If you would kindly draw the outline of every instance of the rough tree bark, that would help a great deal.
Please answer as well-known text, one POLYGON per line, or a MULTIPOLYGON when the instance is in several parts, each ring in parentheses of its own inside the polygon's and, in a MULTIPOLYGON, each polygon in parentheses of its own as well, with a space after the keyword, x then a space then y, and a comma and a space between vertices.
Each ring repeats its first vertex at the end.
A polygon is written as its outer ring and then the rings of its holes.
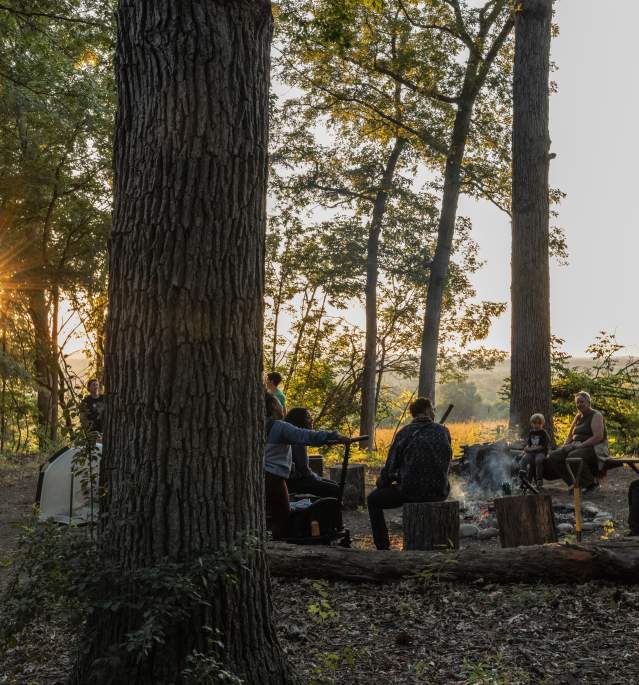
POLYGON ((364 360, 362 376, 362 386, 360 420, 360 435, 370 435, 368 442, 363 445, 370 449, 375 449, 376 404, 377 388, 377 298, 379 242, 386 205, 398 161, 407 141, 401 138, 396 138, 385 168, 379 189, 376 194, 368 232, 365 295, 365 314, 366 324, 364 360))
POLYGON ((552 0, 522 0, 515 15, 515 50, 513 96, 512 215, 512 271, 511 386, 510 427, 525 433, 530 415, 539 411, 545 415, 548 429, 552 430, 550 322, 549 243, 549 189, 548 184, 550 139, 549 134, 549 61, 551 37, 552 0))
POLYGON ((413 551, 385 551, 351 550, 316 546, 306 547, 274 543, 268 546, 268 557, 271 573, 275 576, 298 578, 302 577, 365 582, 388 582, 425 572, 437 578, 475 582, 480 579, 489 582, 531 582, 537 580, 547 583, 579 583, 594 580, 605 580, 638 584, 639 580, 639 538, 594 544, 570 545, 556 543, 547 545, 492 550, 477 548, 471 548, 452 553, 413 551))
MULTIPOLYGON (((263 425, 262 355, 267 134, 271 8, 268 0, 191 2, 120 0, 118 11, 117 63, 118 103, 115 145, 115 208, 110 260, 109 310, 106 340, 106 424, 100 483, 104 488, 98 545, 102 561, 124 572, 153 568, 163 559, 186 564, 237 543, 247 532, 263 533, 263 425)), ((115 676, 108 661, 100 663, 132 627, 133 611, 102 612, 90 622, 90 645, 76 672, 77 684, 120 682, 149 685, 180 683, 186 656, 195 648, 207 653, 208 627, 219 630, 228 664, 250 685, 293 683, 271 621, 268 572, 263 551, 256 551, 235 583, 209 588, 205 599, 211 603, 172 625, 164 641, 137 664, 125 660, 115 676)))

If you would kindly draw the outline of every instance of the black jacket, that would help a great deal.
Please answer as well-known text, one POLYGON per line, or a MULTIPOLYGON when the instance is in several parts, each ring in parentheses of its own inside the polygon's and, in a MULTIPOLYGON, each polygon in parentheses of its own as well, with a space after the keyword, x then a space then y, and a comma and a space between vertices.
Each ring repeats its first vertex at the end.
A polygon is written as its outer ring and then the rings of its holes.
POLYGON ((418 416, 398 432, 390 448, 386 463, 380 477, 383 485, 396 481, 403 496, 408 500, 421 501, 444 499, 448 496, 450 488, 448 480, 448 473, 452 452, 450 433, 446 427, 424 416, 418 416))

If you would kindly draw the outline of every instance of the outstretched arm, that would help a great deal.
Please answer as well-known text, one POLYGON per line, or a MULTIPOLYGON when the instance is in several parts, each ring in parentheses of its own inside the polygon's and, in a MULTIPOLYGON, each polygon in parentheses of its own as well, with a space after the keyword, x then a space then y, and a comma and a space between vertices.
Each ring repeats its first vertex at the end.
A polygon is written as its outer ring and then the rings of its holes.
POLYGON ((348 437, 343 435, 336 431, 328 431, 305 429, 299 428, 289 423, 281 421, 280 434, 277 442, 285 443, 293 445, 310 445, 317 446, 324 445, 331 442, 335 442, 344 444, 350 441, 348 437))

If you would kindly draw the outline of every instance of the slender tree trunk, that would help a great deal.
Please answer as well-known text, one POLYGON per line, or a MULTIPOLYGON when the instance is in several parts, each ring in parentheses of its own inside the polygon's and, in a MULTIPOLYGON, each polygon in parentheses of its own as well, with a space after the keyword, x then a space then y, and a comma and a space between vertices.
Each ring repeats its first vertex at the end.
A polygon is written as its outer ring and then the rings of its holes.
POLYGON ((444 184, 436 250, 431 264, 422 339, 418 395, 435 399, 437 357, 443 297, 447 281, 455 228, 458 203, 462 181, 462 165, 476 99, 484 85, 490 70, 512 30, 513 23, 510 11, 505 12, 509 4, 504 0, 496 0, 484 3, 483 10, 487 10, 481 30, 469 55, 447 156, 444 175, 444 184), (497 25, 503 19, 501 27, 482 56, 481 52, 485 48, 492 27, 497 25))
POLYGON ((6 384, 7 380, 5 367, 7 351, 7 340, 6 329, 3 327, 2 338, 3 365, 2 372, 2 383, 0 391, 0 453, 4 452, 7 423, 6 390, 6 384))
POLYGON ((422 338, 419 380, 418 387, 418 396, 435 399, 436 372, 439 337, 443 298, 447 280, 453 244, 458 204, 461 187, 461 168, 471 121, 475 94, 462 99, 456 116, 451 141, 450 152, 446 161, 441 211, 439 221, 437 243, 430 269, 422 338))
POLYGON ((325 314, 325 310, 327 297, 327 293, 324 293, 315 331, 315 335, 308 359, 307 363, 308 369, 305 380, 305 387, 307 387, 311 379, 318 353, 319 345, 319 341, 322 329, 321 327, 325 314))
POLYGON ((381 348, 381 352, 379 362, 379 367, 377 373, 376 381, 375 400, 375 406, 377 407, 379 403, 379 399, 381 392, 382 382, 383 378, 386 359, 386 345, 382 342, 381 348))
POLYGON ((302 305, 303 314, 300 322, 293 352, 291 356, 291 360, 284 381, 284 386, 283 391, 286 393, 292 378, 297 369, 298 359, 299 354, 311 311, 315 303, 318 286, 313 286, 309 297, 307 294, 308 290, 305 291, 304 301, 302 305))
POLYGON ((511 389, 510 426, 524 432, 527 428, 530 415, 539 411, 545 415, 548 428, 552 429, 550 323, 549 244, 549 193, 548 182, 550 141, 549 134, 549 60, 551 36, 552 0, 523 0, 515 18, 515 37, 512 187, 512 270, 511 389))
POLYGON ((71 401, 73 401, 73 391, 65 376, 63 368, 59 366, 58 376, 59 390, 59 404, 63 415, 65 427, 69 438, 73 438, 74 435, 73 422, 69 405, 67 401, 65 388, 69 390, 71 401))
POLYGON ((59 287, 57 284, 52 287, 52 314, 50 371, 49 375, 51 384, 50 411, 49 430, 49 439, 53 442, 57 441, 58 421, 59 393, 58 349, 59 317, 59 287))
MULTIPOLYGON (((271 370, 275 371, 277 363, 277 355, 278 339, 279 321, 282 305, 284 295, 283 294, 285 283, 285 279, 291 275, 283 269, 280 274, 278 286, 277 296, 273 298, 273 329, 272 340, 271 363, 271 370)), ((286 255, 288 248, 288 240, 284 250, 284 255, 286 255)))
POLYGON ((360 421, 360 433, 371 436, 365 446, 371 450, 375 448, 377 355, 377 298, 379 242, 386 205, 398 161, 407 141, 401 138, 396 139, 385 168, 381 183, 375 199, 368 234, 365 297, 365 311, 366 327, 364 360, 362 376, 362 387, 360 421))
POLYGON ((37 409, 38 431, 40 446, 44 447, 49 431, 51 412, 50 405, 51 401, 50 366, 50 349, 51 345, 48 318, 48 313, 45 292, 42 288, 28 292, 29 311, 34 333, 34 363, 35 379, 38 384, 37 397, 37 409))
MULTIPOLYGON (((272 21, 270 3, 213 0, 203 3, 156 0, 152 8, 144 0, 120 0, 118 13, 117 78, 119 95, 115 144, 115 206, 110 262, 109 307, 106 341, 106 421, 101 480, 105 490, 99 527, 99 552, 105 566, 113 565, 123 573, 156 567, 163 559, 195 565, 202 555, 223 551, 250 532, 263 533, 263 423, 262 356, 268 88, 272 21)), ((123 654, 116 674, 107 655, 135 626, 135 612, 109 611, 94 615, 87 653, 76 674, 76 683, 180 684, 186 657, 195 648, 206 652, 209 628, 219 631, 228 665, 250 685, 278 685, 292 682, 272 622, 267 568, 263 551, 258 548, 234 582, 208 588, 203 599, 210 603, 171 624, 163 641, 138 663, 123 654)))

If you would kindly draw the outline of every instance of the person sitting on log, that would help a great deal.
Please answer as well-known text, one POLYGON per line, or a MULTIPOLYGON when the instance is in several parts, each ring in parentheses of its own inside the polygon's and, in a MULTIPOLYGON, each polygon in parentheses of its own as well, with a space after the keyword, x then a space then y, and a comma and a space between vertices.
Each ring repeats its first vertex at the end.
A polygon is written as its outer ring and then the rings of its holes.
POLYGON ((545 419, 542 414, 536 413, 531 416, 530 421, 530 429, 526 445, 524 448, 525 455, 521 463, 522 468, 526 468, 528 473, 528 481, 536 483, 536 487, 542 487, 543 483, 544 463, 547 457, 550 446, 550 438, 547 432, 544 428, 545 423, 545 419))
POLYGON ((281 539, 286 537, 288 530, 288 522, 290 510, 287 483, 291 471, 292 461, 291 445, 324 445, 330 442, 348 443, 350 439, 335 431, 317 431, 298 427, 282 420, 282 409, 278 399, 266 391, 265 396, 265 426, 266 442, 264 451, 265 491, 266 510, 271 519, 270 527, 274 539, 281 539))
POLYGON ((569 485, 573 486, 573 480, 568 470, 566 462, 567 458, 581 458, 583 463, 579 485, 586 493, 598 487, 598 476, 601 466, 609 456, 608 449, 607 432, 603 415, 592 407, 592 401, 590 395, 584 391, 575 394, 575 404, 578 412, 571 425, 569 433, 563 446, 550 453, 548 461, 544 464, 544 475, 549 480, 561 478, 569 485))
POLYGON ((452 454, 451 437, 446 427, 434 421, 434 407, 428 398, 417 398, 409 407, 413 420, 397 433, 390 447, 386 462, 377 481, 377 488, 369 494, 367 502, 374 542, 378 550, 389 549, 390 543, 383 510, 401 506, 406 502, 417 502, 442 501, 447 498, 450 490, 448 474, 452 454))
MULTIPOLYGON (((328 497, 337 498, 339 488, 338 484, 331 480, 322 478, 311 470, 309 463, 309 458, 306 444, 293 444, 291 448, 292 454, 292 468, 287 484, 289 493, 300 494, 306 493, 320 497, 328 497)), ((295 407, 286 414, 285 421, 301 429, 313 430, 313 420, 310 412, 307 408, 295 407)))

